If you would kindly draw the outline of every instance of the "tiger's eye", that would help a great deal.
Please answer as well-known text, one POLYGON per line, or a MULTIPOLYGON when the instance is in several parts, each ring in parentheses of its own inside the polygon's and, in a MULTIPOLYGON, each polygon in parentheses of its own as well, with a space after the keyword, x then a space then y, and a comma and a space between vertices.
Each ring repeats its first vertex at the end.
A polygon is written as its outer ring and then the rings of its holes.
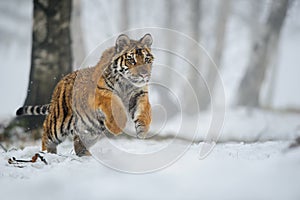
POLYGON ((132 54, 128 54, 126 57, 127 60, 129 60, 133 59, 133 55, 132 54))
POLYGON ((130 64, 135 65, 136 63, 135 64, 135 59, 133 58, 133 54, 128 54, 126 57, 126 59, 130 64))
POLYGON ((145 58, 145 62, 147 63, 151 63, 151 58, 149 56, 145 58))

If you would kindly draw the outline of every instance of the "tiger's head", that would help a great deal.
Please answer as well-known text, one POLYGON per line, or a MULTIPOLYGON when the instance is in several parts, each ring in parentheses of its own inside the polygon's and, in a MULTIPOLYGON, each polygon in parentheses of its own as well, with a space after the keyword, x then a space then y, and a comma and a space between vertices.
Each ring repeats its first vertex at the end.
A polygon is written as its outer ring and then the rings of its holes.
POLYGON ((113 67, 114 72, 119 74, 125 78, 131 83, 137 87, 141 87, 145 85, 149 82, 151 75, 152 65, 154 57, 151 52, 151 46, 153 41, 151 35, 149 34, 144 35, 140 40, 131 40, 126 34, 122 34, 116 39, 115 50, 115 55, 113 59, 113 67))

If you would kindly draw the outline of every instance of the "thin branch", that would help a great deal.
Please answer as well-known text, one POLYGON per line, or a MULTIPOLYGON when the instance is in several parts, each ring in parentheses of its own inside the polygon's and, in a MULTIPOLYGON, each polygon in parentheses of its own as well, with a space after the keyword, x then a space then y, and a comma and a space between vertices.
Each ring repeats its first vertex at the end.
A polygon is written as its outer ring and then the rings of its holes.
POLYGON ((2 144, 0 141, 0 146, 6 153, 8 151, 2 144))

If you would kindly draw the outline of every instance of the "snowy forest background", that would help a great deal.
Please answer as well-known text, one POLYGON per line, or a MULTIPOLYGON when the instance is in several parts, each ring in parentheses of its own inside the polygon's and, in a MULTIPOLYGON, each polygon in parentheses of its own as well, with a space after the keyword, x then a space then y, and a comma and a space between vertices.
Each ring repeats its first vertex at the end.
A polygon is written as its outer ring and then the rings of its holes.
MULTIPOLYGON (((178 0, 172 1, 139 1, 125 0, 120 2, 116 1, 84 1, 74 0, 71 10, 72 64, 67 64, 57 69, 64 74, 72 70, 94 65, 105 48, 100 45, 105 42, 113 46, 114 40, 110 38, 119 34, 123 31, 152 27, 151 31, 154 37, 154 47, 161 44, 193 61, 194 68, 167 53, 155 52, 156 60, 154 66, 152 79, 166 88, 153 87, 151 98, 152 104, 161 106, 154 107, 154 132, 164 126, 169 127, 169 132, 176 130, 173 123, 165 123, 166 119, 178 123, 178 116, 186 115, 192 122, 186 125, 196 126, 198 116, 200 126, 199 139, 203 139, 207 133, 213 113, 211 109, 215 109, 210 94, 214 99, 216 107, 225 105, 227 111, 221 140, 254 141, 263 139, 293 139, 299 135, 299 129, 297 117, 300 107, 300 96, 297 88, 300 83, 298 76, 300 72, 298 54, 298 47, 300 26, 299 17, 299 1, 256 0, 252 1, 215 0, 211 1, 191 0, 186 2, 178 0), (197 42, 203 47, 204 51, 200 51, 184 40, 189 37, 197 42), (167 31, 156 34, 155 28, 167 28, 184 35, 182 39, 172 32, 167 31), (281 122, 287 114, 292 120, 288 126, 281 122), (236 121, 237 119, 244 123, 254 125, 241 128, 236 121), (185 77, 192 86, 192 92, 187 89, 184 82, 185 77), (215 63, 222 82, 217 83, 218 78, 212 59, 215 63), (177 73, 165 69, 162 65, 168 66, 177 73), (195 93, 197 101, 190 100, 195 93), (201 75, 196 73, 195 68, 200 71, 201 75), (280 122, 273 124, 274 119, 280 122)), ((0 115, 6 122, 13 117, 16 109, 22 105, 47 103, 50 99, 51 91, 61 76, 46 69, 57 68, 56 63, 44 67, 41 74, 37 71, 37 77, 43 77, 38 81, 30 78, 32 30, 33 22, 33 5, 31 1, 16 1, 1 1, 1 55, 2 59, 1 88, 2 94, 0 115), (40 91, 36 92, 38 86, 40 91)), ((35 124, 41 124, 41 121, 31 120, 35 124)))
MULTIPOLYGON (((233 199, 245 198, 299 199, 300 195, 298 188, 300 178, 299 169, 299 150, 290 150, 289 145, 300 146, 300 101, 299 84, 300 65, 299 56, 300 32, 300 0, 172 0, 124 0, 120 1, 104 0, 73 0, 71 18, 72 62, 69 71, 96 64, 108 39, 109 46, 113 44, 115 37, 122 32, 134 33, 135 29, 153 30, 163 28, 174 30, 181 34, 181 38, 172 31, 153 31, 154 47, 164 44, 170 49, 181 53, 183 57, 190 57, 201 76, 195 74, 195 69, 170 54, 156 52, 152 79, 159 83, 163 83, 165 88, 153 87, 151 99, 153 105, 161 105, 154 107, 152 130, 154 143, 128 140, 124 138, 114 141, 117 146, 135 153, 148 153, 165 146, 173 137, 192 145, 183 158, 175 164, 164 171, 132 178, 128 175, 120 175, 105 168, 98 169, 93 161, 79 160, 69 151, 72 145, 69 141, 58 150, 68 158, 51 155, 45 157, 51 164, 48 168, 41 165, 33 165, 22 171, 17 171, 9 166, 6 161, 10 156, 29 157, 40 149, 40 131, 21 129, 17 127, 6 128, 14 118, 16 109, 26 103, 31 93, 27 91, 34 83, 30 78, 33 18, 33 1, 29 0, 0 1, 0 57, 1 61, 0 86, 2 95, 0 102, 0 143, 9 151, 1 154, 0 185, 6 187, 3 195, 9 195, 17 187, 23 192, 15 196, 33 199, 26 190, 32 186, 45 189, 48 184, 40 185, 39 181, 46 183, 48 179, 59 185, 67 184, 67 179, 71 178, 75 187, 75 180, 82 181, 91 176, 94 184, 104 187, 108 184, 120 189, 123 184, 136 184, 137 180, 144 187, 137 192, 137 197, 133 187, 124 188, 117 194, 108 190, 102 193, 88 193, 89 189, 88 184, 80 183, 80 188, 89 194, 75 196, 74 189, 68 189, 60 192, 75 198, 122 197, 137 199, 142 196, 157 198, 193 198, 218 199, 226 197, 233 199), (196 158, 206 139, 216 140, 217 144, 209 157, 201 162, 196 158), (186 79, 191 84, 198 99, 199 112, 184 85, 184 81, 178 79, 186 79), (22 184, 7 184, 7 180, 30 179, 28 186, 24 189, 22 184), (189 37, 198 42, 206 51, 200 51, 184 40, 189 37), (158 196, 146 193, 147 188, 157 189, 164 186, 164 191, 158 196), (81 176, 76 178, 71 174, 78 172, 81 166, 83 161, 86 168, 81 176), (224 89, 220 85, 214 66, 207 54, 211 57, 217 67, 224 89), (211 86, 216 108, 213 106, 206 85, 211 86), (210 127, 214 121, 213 108, 219 116, 215 129, 210 127), (162 67, 164 65, 174 69, 175 74, 162 67), (183 182, 190 182, 190 188, 182 187, 183 182), (42 174, 40 179, 33 178, 38 174, 42 174), (170 183, 174 189, 167 189, 170 183), (199 187, 204 189, 199 195, 199 187), (225 102, 225 114, 222 106, 225 102), (216 194, 213 188, 219 189, 216 194), (105 45, 97 49, 103 42, 105 45), (102 181, 104 175, 106 182, 102 181)), ((110 154, 104 140, 97 146, 104 152, 110 154)), ((43 75, 57 83, 59 76, 43 75)), ((137 38, 146 33, 142 31, 132 35, 137 38)))
MULTIPOLYGON (((78 1, 73 11, 78 24, 72 26, 72 32, 76 32, 75 37, 82 35, 81 51, 74 55, 74 67, 79 66, 82 61, 96 46, 108 38, 125 30, 146 27, 156 27, 169 28, 183 33, 198 41, 207 51, 220 68, 226 94, 226 102, 229 107, 237 104, 238 88, 250 62, 251 49, 256 38, 264 28, 271 8, 275 1, 266 0, 262 1, 257 0, 249 2, 241 0, 237 1, 178 1, 134 1, 126 0, 121 2, 113 1, 92 1, 78 1), (123 16, 118 14, 125 4, 127 14, 123 16), (195 5, 200 8, 195 10, 195 5), (109 11, 115 11, 113 15, 109 11)), ((1 100, 1 116, 9 115, 13 116, 16 108, 24 103, 30 68, 32 14, 33 6, 31 1, 1 1, 1 55, 2 61, 1 85, 10 86, 1 88, 3 94, 5 94, 1 100)), ((260 106, 269 108, 278 109, 298 110, 300 106, 300 96, 296 89, 299 84, 298 74, 299 74, 297 45, 299 41, 299 1, 291 1, 291 2, 282 26, 279 41, 278 48, 272 48, 271 59, 268 65, 261 89, 260 106)))

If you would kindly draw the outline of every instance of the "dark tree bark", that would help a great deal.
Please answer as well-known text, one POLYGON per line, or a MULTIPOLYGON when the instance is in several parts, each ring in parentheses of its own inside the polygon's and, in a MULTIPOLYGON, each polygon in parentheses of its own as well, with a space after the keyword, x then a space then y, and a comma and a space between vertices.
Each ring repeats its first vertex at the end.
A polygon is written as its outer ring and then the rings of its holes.
POLYGON ((280 34, 288 8, 290 0, 273 0, 270 11, 269 15, 265 24, 261 27, 262 31, 257 37, 253 45, 248 66, 245 74, 242 80, 238 90, 238 94, 237 105, 245 105, 251 107, 259 107, 260 105, 259 98, 260 100, 260 93, 261 87, 263 83, 267 69, 272 58, 272 54, 276 51, 276 47, 280 37, 279 38, 280 34))
MULTIPOLYGON (((71 0, 34 0, 34 9, 33 16, 34 20, 33 24, 32 45, 31 65, 30 76, 27 96, 24 105, 35 105, 46 104, 50 102, 51 94, 58 81, 65 75, 72 71, 72 55, 71 48, 70 25, 72 2, 71 0)), ((34 117, 26 117, 24 120, 28 119, 27 124, 31 129, 42 124, 43 117, 34 117)))

